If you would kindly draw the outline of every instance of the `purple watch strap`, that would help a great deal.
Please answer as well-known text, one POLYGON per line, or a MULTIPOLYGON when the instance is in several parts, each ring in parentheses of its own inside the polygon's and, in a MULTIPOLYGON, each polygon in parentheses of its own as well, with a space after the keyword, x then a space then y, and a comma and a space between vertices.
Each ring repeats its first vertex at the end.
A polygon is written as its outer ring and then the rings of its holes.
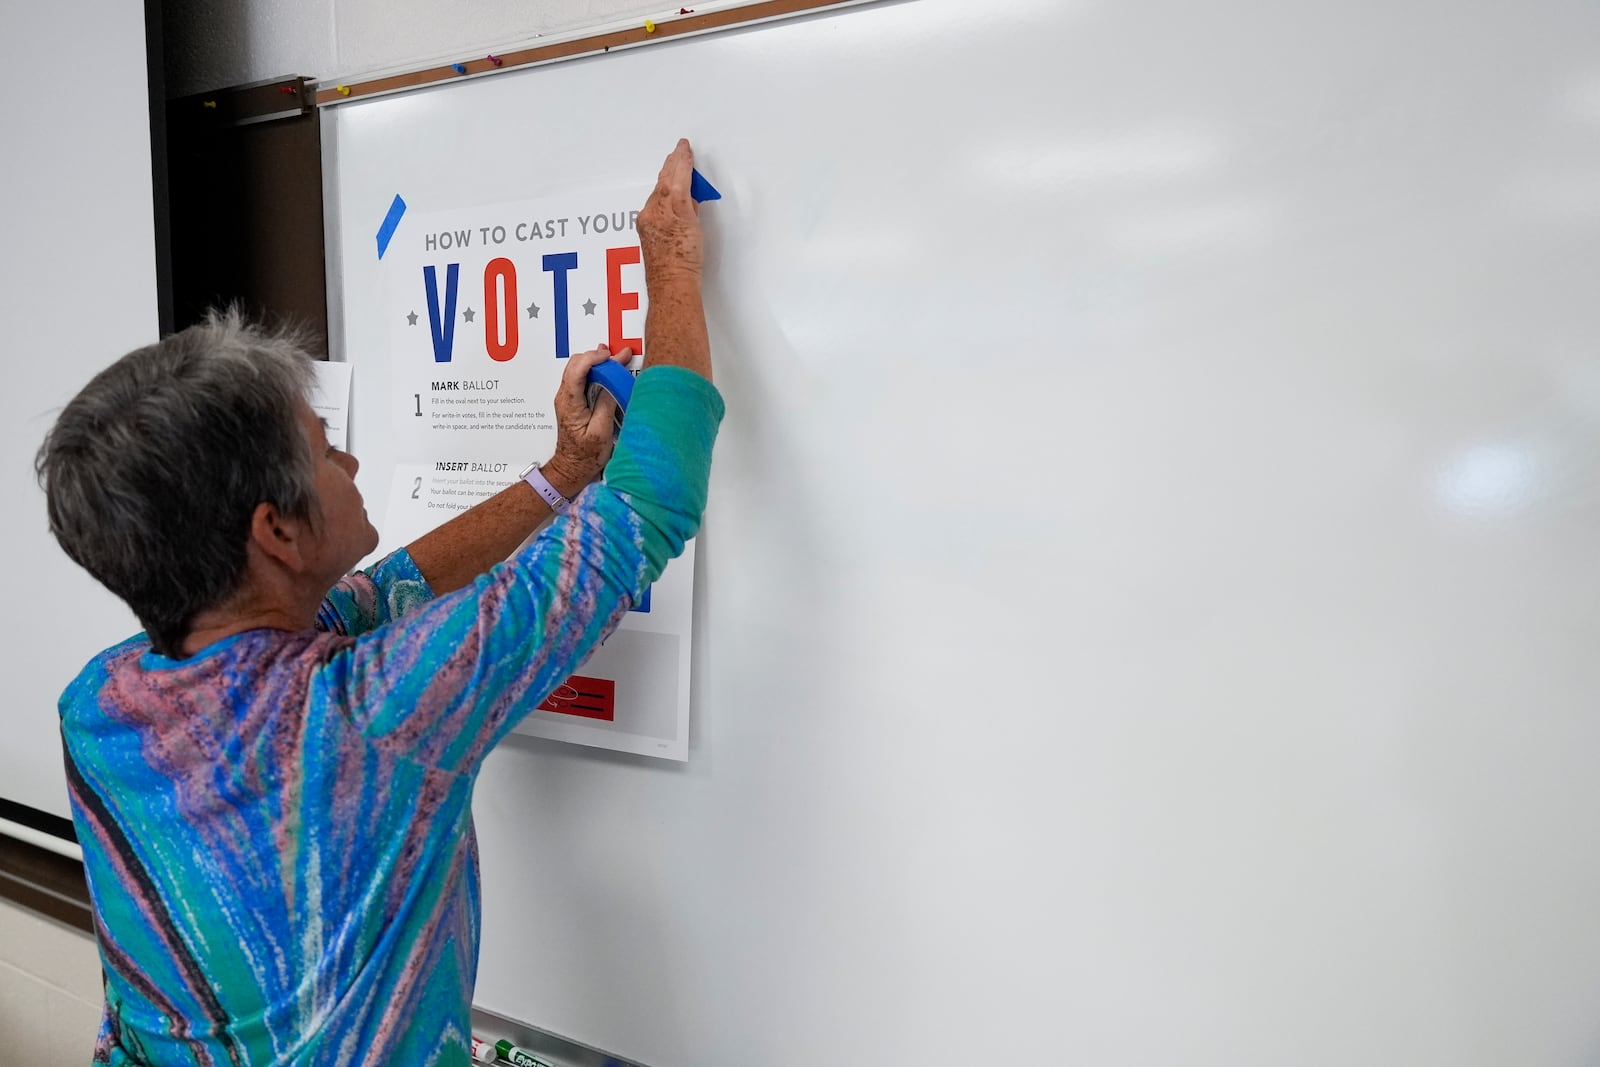
POLYGON ((539 464, 534 464, 523 472, 522 478, 550 507, 554 513, 560 514, 570 505, 570 501, 555 489, 539 468, 539 464))

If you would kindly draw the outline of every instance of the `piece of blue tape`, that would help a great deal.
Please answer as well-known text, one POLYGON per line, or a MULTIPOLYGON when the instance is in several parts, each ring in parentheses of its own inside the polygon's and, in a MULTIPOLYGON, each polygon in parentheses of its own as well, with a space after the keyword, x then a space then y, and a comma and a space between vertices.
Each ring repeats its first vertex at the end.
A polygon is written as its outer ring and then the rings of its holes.
POLYGON ((693 200, 700 202, 720 200, 721 194, 696 168, 692 173, 690 193, 693 200))
POLYGON ((382 259, 399 224, 406 210, 406 204, 401 196, 396 194, 376 235, 378 259, 382 259))
POLYGON ((591 368, 587 376, 588 383, 606 391, 616 402, 620 413, 624 412, 630 400, 635 380, 633 373, 626 367, 615 360, 608 359, 591 368))

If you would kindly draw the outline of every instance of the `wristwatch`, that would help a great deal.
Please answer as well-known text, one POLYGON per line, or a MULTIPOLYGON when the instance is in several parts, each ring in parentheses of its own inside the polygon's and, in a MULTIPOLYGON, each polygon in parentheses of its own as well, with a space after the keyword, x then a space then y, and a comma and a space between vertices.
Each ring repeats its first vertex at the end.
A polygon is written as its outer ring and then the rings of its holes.
POLYGON ((522 471, 520 476, 549 506, 553 513, 560 514, 568 508, 571 502, 556 490, 540 469, 541 464, 535 461, 522 471))

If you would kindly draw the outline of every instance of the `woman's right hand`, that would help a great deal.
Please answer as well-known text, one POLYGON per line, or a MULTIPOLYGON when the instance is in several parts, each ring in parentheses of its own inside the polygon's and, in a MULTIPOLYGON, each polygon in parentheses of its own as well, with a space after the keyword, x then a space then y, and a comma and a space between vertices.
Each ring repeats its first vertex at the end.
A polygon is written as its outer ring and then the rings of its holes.
POLYGON ((703 242, 697 204, 690 195, 694 161, 693 151, 687 139, 681 139, 664 163, 656 185, 639 214, 636 223, 641 245, 647 288, 654 290, 673 278, 691 278, 698 284, 703 270, 703 242))

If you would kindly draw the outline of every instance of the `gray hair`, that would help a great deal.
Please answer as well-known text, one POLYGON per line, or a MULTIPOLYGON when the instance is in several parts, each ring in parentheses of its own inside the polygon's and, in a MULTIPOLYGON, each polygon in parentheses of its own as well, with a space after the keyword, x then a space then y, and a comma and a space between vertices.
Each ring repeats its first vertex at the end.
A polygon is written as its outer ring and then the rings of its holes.
POLYGON ((199 612, 225 604, 243 585, 252 517, 258 504, 269 503, 288 516, 314 522, 319 518, 312 457, 298 416, 312 380, 311 358, 293 335, 248 325, 236 310, 212 311, 204 322, 126 355, 94 377, 62 411, 36 457, 35 470, 46 495, 50 529, 66 553, 130 606, 145 628, 155 651, 176 657, 199 612))

